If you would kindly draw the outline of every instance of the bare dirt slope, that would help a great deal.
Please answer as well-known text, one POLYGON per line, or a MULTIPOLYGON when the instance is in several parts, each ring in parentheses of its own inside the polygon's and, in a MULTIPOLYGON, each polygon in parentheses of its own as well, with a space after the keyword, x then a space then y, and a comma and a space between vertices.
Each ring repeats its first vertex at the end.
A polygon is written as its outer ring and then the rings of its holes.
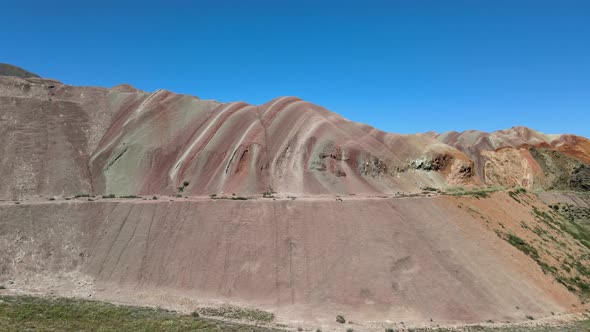
MULTIPOLYGON (((507 194, 495 194, 492 198, 482 199, 467 197, 366 198, 277 200, 231 201, 193 200, 173 201, 73 201, 6 204, 0 207, 0 246, 4 249, 0 259, 3 283, 12 278, 11 288, 46 293, 49 289, 59 294, 92 295, 103 299, 171 305, 225 301, 267 309, 276 313, 279 319, 331 324, 336 314, 342 314, 355 321, 386 321, 427 322, 432 318, 436 323, 521 320, 527 315, 542 316, 571 311, 580 300, 532 260, 493 231, 498 229, 530 238, 535 234, 522 235, 522 223, 539 224, 531 214, 529 205, 516 203, 507 194), (500 205, 509 206, 513 213, 506 213, 500 205)), ((555 234, 562 241, 572 241, 564 235, 555 234)))

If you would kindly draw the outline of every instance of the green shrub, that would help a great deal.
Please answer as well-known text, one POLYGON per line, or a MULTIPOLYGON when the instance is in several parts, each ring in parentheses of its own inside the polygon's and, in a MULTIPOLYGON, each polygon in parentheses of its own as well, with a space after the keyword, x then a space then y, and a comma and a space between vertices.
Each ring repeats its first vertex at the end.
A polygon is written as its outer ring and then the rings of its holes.
POLYGON ((345 318, 341 315, 337 315, 336 317, 336 321, 339 323, 343 324, 347 322, 346 321, 345 318))
POLYGON ((525 241, 519 237, 515 235, 511 234, 507 234, 507 238, 506 240, 512 245, 527 255, 536 260, 538 260, 539 256, 538 252, 535 248, 531 246, 525 241))

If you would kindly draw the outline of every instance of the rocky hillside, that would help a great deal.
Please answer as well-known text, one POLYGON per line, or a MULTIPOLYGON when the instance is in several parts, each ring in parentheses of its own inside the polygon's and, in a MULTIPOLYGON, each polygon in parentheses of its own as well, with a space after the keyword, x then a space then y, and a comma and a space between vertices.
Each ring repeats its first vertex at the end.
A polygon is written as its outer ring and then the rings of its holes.
POLYGON ((225 103, 159 90, 149 94, 127 85, 105 88, 68 86, 57 81, 32 77, 0 76, 0 138, 4 143, 0 152, 0 172, 5 175, 1 181, 0 198, 9 199, 43 196, 64 196, 86 193, 99 194, 171 194, 206 195, 218 193, 259 194, 268 190, 290 194, 394 194, 400 192, 417 192, 426 187, 440 188, 482 186, 515 186, 538 189, 566 189, 589 190, 590 142, 585 138, 569 135, 546 135, 521 127, 490 133, 471 131, 459 133, 400 135, 383 132, 371 127, 351 122, 321 107, 294 97, 282 97, 261 105, 251 105, 241 102, 225 103))
POLYGON ((347 120, 323 108, 294 97, 281 97, 259 106, 238 102, 225 103, 159 90, 149 94, 125 84, 109 88, 68 86, 54 80, 35 77, 0 76, 0 213, 0 291, 83 297, 117 302, 162 306, 187 313, 228 304, 272 312, 273 326, 340 332, 345 327, 334 319, 340 315, 356 331, 410 330, 409 327, 565 319, 590 308, 590 140, 572 135, 546 135, 521 126, 490 133, 475 131, 397 135, 347 120))

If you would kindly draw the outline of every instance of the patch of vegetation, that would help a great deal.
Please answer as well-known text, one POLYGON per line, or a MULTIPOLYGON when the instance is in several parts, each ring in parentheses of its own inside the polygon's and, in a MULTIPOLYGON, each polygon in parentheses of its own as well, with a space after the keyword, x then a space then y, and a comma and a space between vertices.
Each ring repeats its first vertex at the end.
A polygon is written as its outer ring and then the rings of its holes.
POLYGON ((265 198, 277 198, 273 195, 277 193, 270 187, 268 187, 270 188, 266 191, 262 193, 262 197, 265 198))
POLYGON ((526 189, 522 188, 519 188, 513 191, 508 191, 508 195, 513 199, 520 204, 521 202, 521 201, 518 196, 526 193, 526 189))
POLYGON ((122 195, 124 196, 119 196, 119 198, 128 199, 132 199, 139 198, 138 196, 134 195, 122 195))
POLYGON ((169 331, 178 332, 182 331, 217 332, 227 331, 232 332, 242 331, 255 332, 261 332, 280 331, 275 329, 233 323, 181 314, 162 309, 115 305, 96 301, 60 298, 47 298, 24 296, 0 296, 0 331, 127 331, 131 332, 138 331, 169 331))
POLYGON ((458 197, 463 196, 471 196, 477 198, 477 199, 489 197, 489 194, 502 190, 503 188, 499 187, 495 187, 479 188, 472 190, 466 190, 461 187, 452 187, 447 189, 448 190, 442 193, 444 194, 458 197))
POLYGON ((512 245, 527 255, 535 260, 539 260, 539 255, 537 250, 525 241, 519 237, 515 235, 511 234, 507 234, 507 236, 506 240, 512 245))
POLYGON ((73 197, 75 198, 86 198, 90 197, 90 194, 78 194, 73 197))
POLYGON ((116 198, 116 195, 112 194, 108 194, 110 195, 103 195, 102 198, 105 199, 112 199, 116 198))
POLYGON ((224 196, 217 196, 216 194, 212 194, 210 196, 209 195, 210 199, 232 200, 247 200, 250 198, 239 196, 234 196, 236 195, 230 197, 224 196))
POLYGON ((272 322, 275 318, 274 314, 269 312, 257 309, 250 309, 233 306, 225 305, 220 307, 209 307, 198 309, 199 313, 205 316, 217 317, 221 317, 231 319, 236 319, 252 321, 263 322, 272 322))
POLYGON ((430 187, 426 186, 428 187, 423 187, 420 189, 424 192, 440 192, 440 190, 432 187, 430 187))
POLYGON ((178 192, 180 193, 184 192, 184 190, 190 183, 187 181, 183 181, 182 185, 178 187, 178 192))
MULTIPOLYGON (((509 235, 505 239, 520 250, 524 252, 536 261, 543 271, 550 274, 570 291, 576 294, 583 300, 590 296, 590 269, 588 266, 588 259, 590 254, 586 253, 575 257, 572 254, 574 253, 566 242, 559 240, 549 232, 536 225, 532 230, 533 233, 538 235, 544 242, 553 242, 567 258, 564 259, 558 268, 550 265, 539 258, 539 252, 529 244, 514 236, 509 235)), ((534 206, 531 207, 532 214, 537 222, 545 224, 554 231, 563 236, 570 236, 580 244, 585 250, 590 249, 590 232, 584 226, 566 218, 557 212, 563 209, 559 206, 552 205, 550 211, 544 211, 534 206)), ((553 257, 560 262, 559 257, 553 257)))
POLYGON ((336 318, 336 322, 343 324, 347 322, 346 321, 345 318, 341 315, 337 315, 336 318))

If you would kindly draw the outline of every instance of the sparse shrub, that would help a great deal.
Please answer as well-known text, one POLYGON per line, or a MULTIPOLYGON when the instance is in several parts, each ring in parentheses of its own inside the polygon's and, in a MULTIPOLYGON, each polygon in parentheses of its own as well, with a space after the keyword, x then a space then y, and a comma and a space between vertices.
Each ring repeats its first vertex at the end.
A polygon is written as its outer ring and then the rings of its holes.
POLYGON ((78 194, 73 197, 75 198, 86 198, 91 196, 88 194, 78 194))
POLYGON ((152 200, 156 200, 159 198, 157 196, 153 196, 152 199, 152 200))
POLYGON ((208 196, 212 199, 215 199, 217 196, 217 194, 211 194, 208 196))
POLYGON ((519 237, 515 235, 511 234, 507 234, 507 238, 506 240, 512 245, 527 255, 536 260, 540 259, 539 258, 539 254, 537 250, 533 247, 531 246, 525 241, 519 237))
POLYGON ((525 317, 530 320, 534 320, 534 317, 530 315, 526 315, 525 317))
POLYGON ((387 328, 386 327, 385 332, 395 332, 393 328, 387 328))
POLYGON ((346 321, 345 318, 341 315, 337 315, 336 317, 336 321, 339 323, 343 324, 347 322, 346 321))
POLYGON ((422 191, 429 192, 434 192, 438 191, 438 189, 431 187, 427 187, 429 186, 421 188, 422 191))
POLYGON ((198 309, 200 313, 206 316, 210 316, 221 317, 232 319, 243 319, 251 321, 269 322, 273 321, 275 317, 273 313, 272 313, 257 309, 251 309, 225 305, 220 307, 210 307, 198 309))
POLYGON ((276 193, 273 188, 269 186, 267 190, 268 191, 263 192, 263 195, 262 193, 263 198, 275 198, 274 194, 276 194, 276 193))
POLYGON ((7 288, 3 285, 0 285, 0 290, 3 290, 7 288))
POLYGON ((184 187, 187 187, 190 183, 188 181, 184 181, 183 184, 184 187))
POLYGON ((349 328, 345 331, 349 332, 353 332, 354 330, 351 328, 349 328))
POLYGON ((108 194, 110 195, 103 195, 102 198, 105 199, 111 199, 116 198, 116 195, 112 194, 108 194))
POLYGON ((185 191, 184 190, 184 186, 180 186, 179 188, 178 186, 178 191, 181 192, 185 191))
POLYGON ((193 311, 191 314, 192 317, 195 318, 199 318, 200 316, 198 312, 197 311, 193 311))
POLYGON ((299 327, 296 329, 299 331, 303 331, 303 328, 299 327))
POLYGON ((130 199, 139 198, 138 196, 134 195, 122 195, 124 196, 119 196, 119 198, 130 199))
POLYGON ((50 201, 55 201, 55 198, 54 197, 50 197, 49 200, 50 201))

